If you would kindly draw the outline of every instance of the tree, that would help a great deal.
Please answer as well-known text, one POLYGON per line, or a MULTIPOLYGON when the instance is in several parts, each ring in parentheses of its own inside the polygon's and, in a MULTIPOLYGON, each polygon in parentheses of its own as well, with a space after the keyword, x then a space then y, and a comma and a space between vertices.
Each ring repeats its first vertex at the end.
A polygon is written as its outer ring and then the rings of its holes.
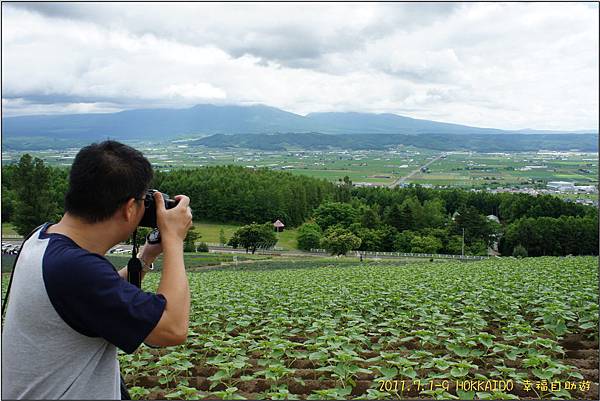
POLYGON ((332 202, 328 202, 320 205, 314 212, 314 219, 321 229, 326 230, 330 227, 336 225, 340 225, 344 227, 348 227, 358 219, 358 211, 352 207, 352 205, 346 203, 332 202))
POLYGON ((395 242, 398 231, 394 227, 387 225, 382 225, 375 231, 380 240, 380 245, 379 250, 387 252, 393 252, 395 249, 395 242))
POLYGON ((462 247, 462 236, 454 235, 453 235, 448 238, 448 242, 446 246, 445 251, 447 254, 457 255, 461 255, 463 250, 462 247))
POLYGON ((481 240, 485 242, 486 246, 490 246, 496 239, 500 226, 496 223, 487 219, 487 217, 480 214, 476 208, 470 206, 460 209, 455 219, 453 227, 453 234, 458 235, 462 235, 462 229, 464 229, 465 243, 466 245, 470 245, 476 241, 481 240))
POLYGON ((371 207, 367 206, 363 206, 361 209, 360 223, 366 228, 375 229, 379 227, 381 223, 381 221, 378 210, 378 205, 374 205, 371 207))
POLYGON ((357 249, 363 251, 382 251, 382 240, 380 236, 380 232, 377 230, 361 227, 356 230, 352 231, 361 241, 360 247, 357 249))
POLYGON ((251 249, 253 255, 258 248, 267 249, 273 247, 277 242, 277 238, 275 234, 271 223, 259 224, 253 223, 253 224, 242 226, 236 231, 230 239, 228 244, 236 248, 239 246, 244 247, 247 253, 251 249))
POLYGON ((219 234, 219 240, 221 244, 225 245, 227 242, 226 236, 225 235, 224 230, 225 229, 221 228, 219 234))
POLYGON ((348 176, 346 176, 342 179, 338 179, 338 185, 335 190, 334 195, 334 199, 338 202, 348 202, 351 200, 351 196, 352 182, 348 176))
POLYGON ((411 242, 413 238, 417 235, 412 231, 406 230, 397 234, 394 247, 395 251, 406 253, 411 252, 411 242))
POLYGON ((478 241, 473 241, 470 245, 465 247, 465 254, 469 255, 473 255, 486 256, 488 253, 488 245, 482 240, 476 240, 478 241))
POLYGON ((4 183, 2 183, 1 202, 1 218, 3 222, 11 221, 13 217, 14 210, 16 201, 16 195, 14 190, 10 190, 5 187, 4 183))
POLYGON ((513 256, 519 258, 527 257, 528 255, 526 248, 519 244, 519 245, 516 246, 513 251, 513 256))
POLYGON ((195 246, 196 241, 202 237, 200 233, 197 231, 195 227, 191 227, 188 231, 185 239, 184 240, 184 251, 187 252, 196 252, 196 244, 195 246))
POLYGON ((325 232, 325 235, 321 242, 321 246, 333 255, 345 255, 348 251, 358 249, 361 244, 361 239, 348 230, 340 226, 334 226, 325 232))
POLYGON ((315 223, 305 223, 299 227, 297 235, 297 243, 299 249, 308 251, 311 249, 320 247, 320 242, 322 238, 322 232, 320 227, 315 223))
POLYGON ((442 243, 438 238, 431 236, 414 236, 411 241, 411 253, 420 253, 433 254, 438 252, 442 247, 442 243))
POLYGON ((442 199, 434 199, 432 200, 426 200, 423 205, 424 223, 424 227, 442 227, 446 220, 446 215, 442 199))
POLYGON ((33 159, 29 154, 25 154, 21 158, 18 164, 13 177, 14 182, 13 187, 15 191, 16 201, 14 204, 13 221, 17 233, 24 236, 28 234, 36 227, 48 221, 57 219, 58 208, 51 191, 50 170, 41 159, 37 158, 33 159))

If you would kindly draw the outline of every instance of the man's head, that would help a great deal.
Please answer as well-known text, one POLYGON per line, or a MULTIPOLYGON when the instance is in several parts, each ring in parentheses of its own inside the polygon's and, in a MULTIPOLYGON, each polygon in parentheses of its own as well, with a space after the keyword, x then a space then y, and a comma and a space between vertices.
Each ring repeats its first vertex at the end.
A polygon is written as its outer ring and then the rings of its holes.
POLYGON ((65 212, 91 223, 102 222, 112 217, 118 209, 127 204, 131 204, 132 199, 143 199, 145 192, 149 187, 153 174, 151 165, 141 152, 118 142, 109 140, 98 144, 94 143, 81 149, 76 156, 70 172, 69 181, 69 186, 65 199, 65 212))

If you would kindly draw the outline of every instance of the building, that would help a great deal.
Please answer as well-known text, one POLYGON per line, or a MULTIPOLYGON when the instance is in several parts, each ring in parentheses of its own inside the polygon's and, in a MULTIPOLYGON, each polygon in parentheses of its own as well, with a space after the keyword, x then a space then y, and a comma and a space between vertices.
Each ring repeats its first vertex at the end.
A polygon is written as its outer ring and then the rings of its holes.
POLYGON ((273 222, 274 229, 276 232, 280 232, 284 231, 284 229, 285 225, 278 219, 274 224, 273 222))
POLYGON ((498 217, 492 214, 490 215, 488 215, 487 218, 488 220, 493 221, 499 224, 500 224, 500 221, 498 217))
POLYGON ((574 182, 558 181, 551 181, 547 183, 547 188, 562 191, 572 191, 576 190, 574 182))

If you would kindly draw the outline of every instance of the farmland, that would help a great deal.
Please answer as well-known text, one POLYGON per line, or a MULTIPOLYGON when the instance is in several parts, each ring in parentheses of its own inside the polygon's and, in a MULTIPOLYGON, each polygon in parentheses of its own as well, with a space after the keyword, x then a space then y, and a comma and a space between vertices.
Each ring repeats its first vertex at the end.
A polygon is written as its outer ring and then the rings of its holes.
MULTIPOLYGON (((386 185, 408 174, 443 153, 435 150, 418 148, 403 145, 385 150, 346 150, 342 149, 269 151, 248 149, 216 149, 199 146, 193 147, 180 143, 170 143, 158 145, 153 143, 136 142, 131 144, 143 152, 156 168, 163 170, 182 168, 233 164, 254 168, 268 168, 337 181, 345 176, 356 182, 386 185)), ((571 181, 581 185, 597 185, 598 167, 597 153, 573 152, 514 152, 486 153, 453 151, 447 153, 448 157, 437 161, 431 165, 429 171, 417 174, 406 182, 444 186, 473 187, 485 187, 529 185, 551 181, 571 181)), ((78 149, 28 151, 32 156, 40 158, 52 166, 70 166, 78 149)), ((3 164, 17 162, 22 151, 7 150, 2 153, 3 164)))
MULTIPOLYGON (((372 263, 360 265, 353 261, 265 261, 238 268, 231 267, 189 275, 192 297, 192 312, 189 336, 186 345, 155 350, 142 345, 133 355, 120 354, 121 368, 133 397, 146 399, 217 398, 283 399, 421 398, 513 398, 517 397, 598 399, 598 284, 597 258, 586 257, 564 258, 495 259, 471 263, 372 263), (483 390, 464 386, 465 382, 495 382, 513 383, 510 391, 488 386, 483 390), (396 381, 396 386, 385 389, 379 380, 396 381), (564 390, 566 382, 578 382, 576 389, 564 390), (550 387, 551 382, 561 382, 561 388, 550 387), (539 386, 545 380, 548 387, 539 386)), ((159 274, 149 274, 145 284, 146 290, 156 290, 159 274)))

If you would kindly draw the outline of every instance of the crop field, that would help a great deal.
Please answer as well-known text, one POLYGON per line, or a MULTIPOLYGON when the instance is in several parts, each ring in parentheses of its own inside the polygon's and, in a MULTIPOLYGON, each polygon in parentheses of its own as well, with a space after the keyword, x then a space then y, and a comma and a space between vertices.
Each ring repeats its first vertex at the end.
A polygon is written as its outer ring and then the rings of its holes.
POLYGON ((455 186, 502 185, 502 186, 525 185, 542 181, 571 181, 583 185, 597 184, 598 167, 596 154, 574 153, 569 152, 557 153, 541 153, 531 152, 495 154, 490 154, 471 152, 449 152, 447 157, 432 164, 427 173, 419 173, 411 178, 409 182, 424 184, 455 186))
MULTIPOLYGON (((597 258, 590 257, 495 259, 470 263, 360 263, 349 261, 257 262, 242 268, 230 268, 189 274, 192 296, 192 312, 189 336, 185 345, 159 349, 143 346, 131 355, 120 354, 121 370, 133 396, 142 399, 222 398, 227 399, 323 399, 450 398, 458 396, 462 399, 537 398, 598 398, 598 279, 597 258)), ((155 290, 159 274, 149 274, 145 285, 147 290, 155 290)))
MULTIPOLYGON (((368 183, 372 185, 385 185, 407 176, 424 165, 433 158, 442 155, 441 151, 404 146, 386 150, 306 150, 266 151, 247 149, 218 149, 199 147, 190 147, 177 143, 156 144, 134 141, 133 146, 142 150, 156 168, 167 171, 172 169, 233 164, 253 168, 267 168, 320 178, 335 182, 347 176, 355 183, 368 183)), ((538 184, 544 186, 546 181, 570 181, 582 185, 598 185, 598 158, 596 153, 574 152, 519 152, 487 153, 452 151, 445 157, 431 164, 428 171, 418 173, 407 179, 407 183, 448 187, 465 187, 530 186, 538 184)), ((50 150, 30 151, 33 156, 40 158, 50 165, 59 166, 70 166, 78 149, 50 150)), ((23 151, 3 151, 3 164, 16 163, 23 151)))

